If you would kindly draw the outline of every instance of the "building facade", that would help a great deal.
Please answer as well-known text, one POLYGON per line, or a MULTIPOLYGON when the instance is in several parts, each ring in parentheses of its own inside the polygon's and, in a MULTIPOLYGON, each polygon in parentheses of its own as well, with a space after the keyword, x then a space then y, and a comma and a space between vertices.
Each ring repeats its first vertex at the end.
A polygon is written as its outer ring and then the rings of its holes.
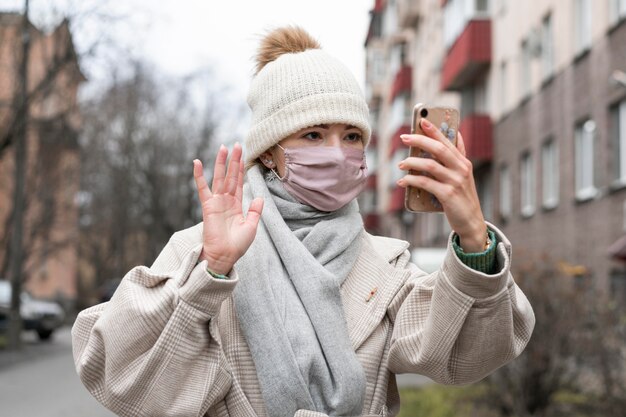
MULTIPOLYGON (((49 33, 45 33, 29 23, 28 28, 30 43, 28 70, 28 118, 26 124, 27 151, 26 196, 26 211, 24 217, 24 261, 23 270, 24 288, 37 297, 58 300, 70 307, 77 295, 78 211, 76 196, 79 189, 80 155, 78 141, 80 122, 77 100, 77 89, 85 79, 78 66, 68 22, 63 22, 49 33)), ((18 119, 20 63, 22 59, 22 38, 23 16, 16 13, 0 13, 0 251, 0 279, 9 279, 8 264, 14 185, 14 144, 17 126, 24 121, 18 119)))
POLYGON ((375 171, 377 195, 365 216, 377 217, 378 232, 409 239, 415 246, 443 246, 449 230, 445 216, 438 214, 408 214, 402 208, 403 191, 395 187, 395 179, 401 175, 395 164, 408 152, 397 144, 396 132, 408 129, 412 105, 418 102, 457 106, 461 112, 461 126, 469 159, 473 162, 475 179, 485 218, 500 227, 513 242, 517 264, 548 258, 568 274, 591 278, 598 290, 624 295, 626 277, 623 263, 611 258, 608 248, 626 232, 626 86, 618 81, 626 71, 626 0, 550 0, 539 2, 516 2, 509 0, 387 0, 375 2, 365 46, 367 52, 366 91, 377 138, 375 153, 378 158, 375 171), (410 86, 401 100, 395 91, 394 82, 399 76, 398 55, 404 68, 410 68, 410 86))

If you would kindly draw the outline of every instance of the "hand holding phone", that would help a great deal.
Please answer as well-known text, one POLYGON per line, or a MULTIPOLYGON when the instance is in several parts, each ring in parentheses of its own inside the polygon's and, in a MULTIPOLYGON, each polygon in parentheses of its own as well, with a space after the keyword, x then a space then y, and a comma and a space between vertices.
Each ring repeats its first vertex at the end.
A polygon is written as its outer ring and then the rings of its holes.
MULTIPOLYGON (((445 137, 449 139, 456 148, 457 144, 457 136, 459 121, 459 111, 450 107, 430 107, 418 102, 414 107, 411 128, 411 134, 425 135, 420 125, 421 119, 425 118, 429 121, 443 133, 445 137)), ((405 191, 405 208, 410 211, 415 212, 443 212, 443 208, 437 197, 426 190, 408 185, 405 191)), ((416 147, 409 147, 409 157, 434 158, 429 153, 416 147)), ((426 172, 409 170, 409 174, 416 175, 423 175, 432 176, 426 172)))

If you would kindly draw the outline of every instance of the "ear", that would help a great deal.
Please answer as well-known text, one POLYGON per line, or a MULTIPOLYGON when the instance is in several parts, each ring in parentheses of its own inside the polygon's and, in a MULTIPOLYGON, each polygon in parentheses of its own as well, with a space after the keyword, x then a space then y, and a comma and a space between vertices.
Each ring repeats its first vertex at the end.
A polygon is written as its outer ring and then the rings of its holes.
POLYGON ((270 169, 274 168, 276 167, 276 163, 272 154, 269 150, 267 150, 260 155, 259 158, 263 164, 265 166, 270 169))

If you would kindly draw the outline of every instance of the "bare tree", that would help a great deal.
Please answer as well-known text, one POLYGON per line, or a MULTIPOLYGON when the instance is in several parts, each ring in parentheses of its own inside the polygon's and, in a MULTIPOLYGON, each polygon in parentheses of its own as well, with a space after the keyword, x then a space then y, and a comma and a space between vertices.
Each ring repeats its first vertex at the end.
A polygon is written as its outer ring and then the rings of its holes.
MULTIPOLYGON (((77 50, 73 41, 71 26, 83 20, 94 21, 94 16, 103 17, 98 5, 90 10, 82 8, 76 21, 71 13, 51 22, 52 26, 46 29, 35 27, 29 18, 29 2, 25 0, 25 12, 0 12, 0 52, 3 64, 0 75, 5 85, 14 87, 0 92, 0 160, 5 167, 15 153, 15 172, 7 182, 8 174, 0 184, 0 198, 5 197, 9 210, 0 210, 3 215, 0 224, 0 277, 12 275, 13 295, 10 345, 19 347, 19 298, 23 283, 37 271, 42 279, 46 277, 46 263, 58 252, 71 250, 77 246, 78 232, 77 224, 78 218, 74 205, 74 196, 79 186, 78 133, 80 126, 77 98, 77 88, 85 79, 79 67, 77 50), (9 198, 6 194, 13 187, 15 196, 9 198), (68 233, 57 233, 63 229, 68 233)), ((93 56, 103 43, 104 36, 83 48, 82 57, 93 56)))
POLYGON ((487 380, 488 389, 483 401, 502 416, 530 417, 575 415, 579 416, 620 415, 618 410, 624 410, 624 382, 623 331, 619 322, 625 318, 617 310, 605 308, 610 304, 600 295, 595 293, 592 280, 583 268, 555 262, 546 256, 517 267, 515 272, 516 280, 527 296, 535 312, 536 324, 532 337, 524 352, 516 360, 494 372, 487 380), (569 401, 562 399, 570 397, 578 401, 569 401))
POLYGON ((217 123, 215 108, 209 107, 200 110, 201 105, 191 97, 194 78, 179 80, 169 80, 148 71, 145 65, 136 63, 133 77, 114 81, 111 86, 84 106, 84 127, 82 140, 83 162, 82 185, 84 203, 81 215, 81 258, 87 271, 93 275, 92 284, 96 286, 111 278, 120 278, 134 265, 151 263, 173 232, 200 221, 191 173, 192 161, 196 156, 208 162, 212 154, 210 149, 217 123))

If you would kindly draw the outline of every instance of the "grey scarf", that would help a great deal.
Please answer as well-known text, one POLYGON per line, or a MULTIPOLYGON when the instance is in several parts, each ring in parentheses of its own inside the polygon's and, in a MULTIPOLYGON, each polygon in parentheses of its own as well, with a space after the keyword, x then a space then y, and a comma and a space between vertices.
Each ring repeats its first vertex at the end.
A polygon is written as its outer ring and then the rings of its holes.
POLYGON ((297 202, 271 174, 262 174, 259 166, 248 169, 244 191, 244 214, 253 198, 264 197, 264 208, 254 242, 235 267, 241 279, 233 292, 237 315, 254 360, 263 396, 270 417, 292 417, 297 410, 302 409, 320 412, 333 416, 360 416, 365 394, 365 374, 351 346, 340 295, 340 286, 353 266, 360 249, 359 242, 363 227, 356 200, 334 212, 327 213, 297 202))

